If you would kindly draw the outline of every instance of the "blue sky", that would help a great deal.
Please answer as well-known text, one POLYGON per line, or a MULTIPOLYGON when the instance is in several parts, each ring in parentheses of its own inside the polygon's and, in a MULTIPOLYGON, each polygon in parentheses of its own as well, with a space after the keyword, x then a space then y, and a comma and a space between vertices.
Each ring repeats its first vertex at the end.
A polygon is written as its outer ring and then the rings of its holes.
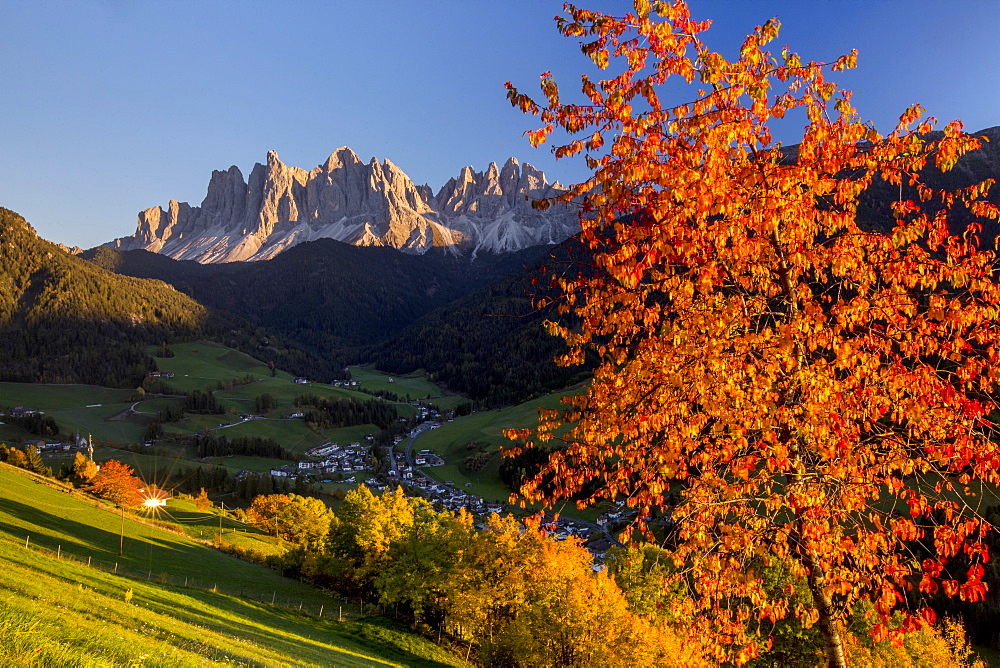
MULTIPOLYGON (((348 145, 363 158, 388 158, 417 181, 437 189, 467 164, 481 170, 512 155, 566 183, 586 176, 580 158, 554 162, 545 147, 532 150, 522 134, 536 125, 507 104, 503 84, 509 79, 527 92, 535 92, 538 74, 551 69, 566 92, 589 67, 575 40, 559 37, 552 19, 563 3, 550 0, 301 1, 217 0, 184 1, 82 0, 75 2, 8 0, 0 3, 0 110, 0 205, 23 214, 47 240, 88 247, 134 232, 137 211, 175 199, 200 204, 212 170, 237 165, 245 174, 273 148, 286 164, 312 169, 339 146, 348 145)), ((776 50, 786 43, 806 60, 826 60, 859 48, 859 69, 834 79, 855 92, 855 103, 864 118, 887 130, 908 104, 919 103, 942 121, 961 117, 970 131, 1000 124, 999 2, 988 0, 690 0, 694 17, 714 19, 705 39, 715 48, 732 55, 752 27, 777 14, 783 25, 776 50)), ((616 0, 580 0, 580 6, 614 12, 630 5, 616 0)))

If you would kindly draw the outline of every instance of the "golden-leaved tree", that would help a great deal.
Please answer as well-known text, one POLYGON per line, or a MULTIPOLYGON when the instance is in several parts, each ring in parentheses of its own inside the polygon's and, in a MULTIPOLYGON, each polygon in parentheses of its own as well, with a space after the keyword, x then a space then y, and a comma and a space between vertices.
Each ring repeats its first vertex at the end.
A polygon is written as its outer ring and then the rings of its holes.
POLYGON ((324 503, 318 499, 294 494, 257 495, 253 500, 247 514, 252 523, 268 532, 299 544, 318 543, 326 538, 332 518, 332 514, 324 503))
POLYGON ((92 478, 92 482, 95 493, 119 506, 123 509, 138 506, 144 501, 141 492, 143 485, 142 480, 136 477, 131 467, 116 460, 110 460, 103 463, 96 474, 92 478))
POLYGON ((602 81, 583 76, 580 103, 564 102, 551 75, 542 74, 540 103, 507 84, 512 104, 541 118, 543 127, 527 134, 536 146, 558 130, 569 134, 556 157, 584 153, 594 175, 569 190, 561 200, 582 203, 582 237, 588 268, 559 281, 561 312, 573 314, 572 326, 548 325, 567 342, 567 365, 594 354, 600 361, 590 386, 559 410, 541 412, 537 429, 511 433, 528 447, 560 445, 538 476, 526 482, 521 493, 532 501, 623 499, 638 512, 637 528, 648 536, 647 517, 669 515, 675 580, 686 582, 691 630, 716 643, 717 657, 743 661, 760 651, 747 627, 792 615, 821 629, 831 665, 845 665, 838 621, 865 599, 873 605, 876 638, 916 629, 935 616, 919 597, 940 590, 972 601, 983 598, 984 532, 991 529, 963 503, 975 483, 997 483, 1000 451, 992 436, 1000 334, 994 253, 979 248, 977 222, 960 234, 948 227, 957 209, 972 220, 993 220, 998 212, 984 200, 989 182, 947 192, 933 190, 920 179, 923 169, 947 169, 979 143, 954 122, 935 135, 914 106, 887 135, 860 121, 849 94, 826 80, 827 73, 854 66, 855 53, 826 64, 802 61, 786 49, 777 57, 764 48, 779 32, 776 19, 754 29, 733 61, 708 48, 700 36, 709 23, 692 21, 686 2, 634 1, 634 12, 615 17, 568 6, 558 25, 608 75, 602 81), (856 218, 860 194, 879 179, 900 191, 882 233, 859 227, 856 218), (811 593, 811 606, 765 588, 755 565, 786 561, 811 593), (772 138, 770 124, 785 117, 806 125, 798 147, 782 148, 772 138), (901 612, 902 626, 889 624, 901 612))

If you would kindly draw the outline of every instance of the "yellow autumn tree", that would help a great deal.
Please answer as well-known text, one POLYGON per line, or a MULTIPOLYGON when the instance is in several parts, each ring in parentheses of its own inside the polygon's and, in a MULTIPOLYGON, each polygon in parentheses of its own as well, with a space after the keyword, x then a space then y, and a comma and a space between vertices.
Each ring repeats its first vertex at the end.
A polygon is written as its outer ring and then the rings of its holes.
POLYGON ((325 504, 319 499, 292 494, 257 495, 252 502, 247 514, 251 522, 261 528, 285 539, 301 544, 317 543, 326 539, 332 520, 332 514, 325 504))
POLYGON ((97 475, 98 467, 94 461, 81 452, 77 452, 74 458, 74 462, 72 468, 74 476, 80 481, 85 483, 89 482, 97 475))
POLYGON ((507 653, 492 665, 539 666, 657 666, 680 668, 694 668, 713 665, 702 656, 703 650, 698 638, 678 635, 672 626, 633 613, 623 592, 605 571, 591 571, 592 555, 574 539, 558 542, 529 529, 528 535, 522 540, 530 546, 530 558, 520 575, 524 590, 523 604, 515 617, 508 622, 497 642, 507 653))
POLYGON ((932 189, 920 176, 927 169, 947 170, 980 143, 954 121, 934 136, 919 106, 904 111, 897 127, 885 135, 860 119, 847 92, 826 79, 829 72, 855 66, 855 53, 828 63, 805 62, 786 48, 777 57, 765 48, 779 33, 776 19, 755 28, 732 60, 710 49, 700 36, 710 25, 693 20, 686 2, 635 0, 632 13, 614 16, 568 6, 558 25, 608 75, 599 81, 583 76, 579 102, 565 102, 553 77, 542 74, 540 103, 508 84, 511 104, 540 117, 543 126, 527 134, 536 146, 558 130, 569 138, 553 149, 558 158, 583 153, 594 174, 559 199, 580 204, 585 271, 555 279, 560 289, 559 310, 573 315, 572 326, 547 325, 567 342, 566 365, 594 355, 599 361, 591 384, 559 410, 541 411, 537 429, 510 433, 529 447, 560 445, 521 493, 532 501, 624 499, 638 512, 637 528, 648 535, 645 517, 670 516, 674 582, 690 592, 690 631, 715 645, 716 658, 743 662, 763 649, 745 632, 749 621, 794 616, 821 629, 830 665, 845 665, 839 622, 861 600, 873 603, 875 638, 917 629, 935 615, 919 598, 939 590, 972 601, 984 597, 985 523, 961 502, 971 484, 999 482, 1000 453, 991 422, 1000 358, 995 255, 978 247, 979 225, 998 216, 984 198, 990 181, 948 192, 932 189), (766 588, 750 564, 771 559, 791 563, 794 577, 808 582, 811 606, 766 588), (859 196, 876 181, 900 192, 880 232, 857 223, 859 196), (770 124, 787 116, 806 123, 799 145, 785 148, 773 141, 770 124), (954 210, 978 222, 957 230, 954 210), (894 613, 904 618, 898 630, 888 624, 894 613), (956 554, 968 565, 957 571, 956 554))
POLYGON ((194 498, 195 507, 200 511, 204 512, 213 507, 213 503, 209 497, 206 490, 203 487, 199 489, 199 493, 194 498))
POLYGON ((594 573, 592 555, 575 540, 556 541, 543 533, 537 523, 524 525, 512 517, 490 516, 481 531, 474 529, 472 515, 419 512, 406 533, 393 541, 375 583, 383 603, 406 605, 416 621, 431 632, 446 633, 455 644, 466 645, 469 656, 474 651, 484 666, 675 666, 687 668, 706 665, 698 641, 680 637, 666 625, 632 611, 623 592, 606 572, 594 573))

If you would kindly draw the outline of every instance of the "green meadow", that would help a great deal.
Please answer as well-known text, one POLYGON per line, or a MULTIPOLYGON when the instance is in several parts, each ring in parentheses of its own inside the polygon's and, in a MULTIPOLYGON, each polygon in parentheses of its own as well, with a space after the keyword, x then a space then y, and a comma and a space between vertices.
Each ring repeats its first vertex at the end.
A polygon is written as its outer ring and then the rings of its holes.
POLYGON ((349 368, 352 379, 360 383, 361 387, 373 392, 382 391, 391 392, 404 399, 408 394, 412 400, 440 397, 443 393, 440 387, 428 380, 424 375, 416 373, 399 376, 384 373, 370 366, 358 366, 349 368))
POLYGON ((3 398, 2 405, 19 406, 47 412, 56 409, 73 409, 98 404, 114 404, 127 402, 132 393, 129 389, 116 389, 90 385, 35 384, 27 383, 0 382, 0 394, 3 398))
MULTIPOLYGON (((118 512, 9 467, 0 464, 0 559, 5 564, 0 577, 0 664, 22 666, 142 666, 435 666, 464 665, 461 660, 384 618, 361 617, 359 609, 263 567, 241 561, 187 537, 125 518, 125 556, 117 556, 121 517, 118 512)), ((181 520, 191 512, 181 505, 176 511, 181 520)))
MULTIPOLYGON (((175 376, 163 380, 171 385, 183 391, 203 390, 214 385, 218 382, 226 382, 249 375, 259 378, 271 378, 271 371, 266 365, 250 356, 215 343, 204 341, 184 343, 170 345, 175 356, 163 358, 155 357, 159 371, 172 372, 175 376)), ((278 372, 279 377, 290 379, 290 374, 278 372)), ((155 354, 157 348, 151 347, 146 352, 151 355, 155 354)))
MULTIPOLYGON (((288 449, 299 453, 328 441, 347 443, 365 440, 364 435, 378 431, 372 424, 318 432, 311 431, 301 419, 286 419, 282 417, 296 409, 294 401, 299 395, 312 394, 323 397, 346 397, 359 401, 371 401, 375 398, 367 393, 320 383, 296 384, 292 375, 279 371, 273 378, 267 366, 252 357, 211 342, 173 344, 174 357, 156 359, 161 370, 174 372, 175 376, 164 381, 182 391, 205 390, 250 375, 256 378, 254 382, 214 392, 228 413, 220 415, 189 414, 179 421, 163 425, 167 436, 179 438, 201 430, 219 430, 219 434, 231 437, 252 436, 273 439, 288 449), (240 422, 236 415, 253 412, 253 400, 264 394, 271 394, 279 406, 267 414, 268 419, 240 422)), ((180 400, 153 396, 138 402, 132 401, 133 390, 81 385, 52 385, 17 383, 0 383, 1 405, 22 406, 43 411, 54 418, 63 434, 70 435, 77 431, 98 440, 119 443, 140 443, 147 424, 165 407, 180 400)), ((370 389, 388 388, 438 396, 442 390, 422 376, 401 377, 396 385, 387 382, 389 376, 368 368, 355 368, 370 389)), ((13 425, 0 425, 0 440, 14 442, 38 438, 13 425)), ((395 407, 402 417, 414 415, 416 408, 400 402, 395 407)))
POLYGON ((429 448, 446 460, 445 466, 427 467, 422 470, 432 478, 443 481, 452 481, 460 488, 478 495, 488 500, 505 501, 511 493, 499 479, 499 469, 501 461, 500 448, 511 444, 503 435, 503 429, 529 427, 537 422, 537 411, 539 407, 552 408, 559 406, 559 395, 553 394, 512 407, 499 410, 479 412, 443 423, 440 428, 426 431, 413 442, 413 452, 429 448), (466 458, 481 450, 495 453, 485 468, 476 472, 466 472, 462 464, 466 458), (470 449, 468 444, 476 442, 478 447, 470 449), (465 483, 472 483, 467 489, 465 483))
MULTIPOLYGON (((413 442, 412 452, 429 449, 442 456, 447 464, 441 466, 421 468, 423 472, 437 481, 452 481, 457 488, 480 496, 488 501, 507 501, 511 491, 500 481, 499 470, 502 459, 500 448, 510 446, 511 442, 502 435, 505 429, 530 427, 536 424, 538 408, 559 408, 561 394, 550 394, 522 404, 504 409, 480 412, 443 423, 440 428, 426 431, 413 442), (486 466, 477 472, 466 471, 463 465, 466 458, 482 450, 495 453, 486 466), (478 444, 470 449, 471 442, 478 444)), ((571 503, 555 509, 567 515, 593 522, 601 512, 601 508, 578 509, 571 503)), ((575 393, 577 389, 571 388, 567 393, 575 393)))
POLYGON ((333 396, 349 397, 361 401, 369 401, 374 398, 370 395, 359 391, 341 388, 321 383, 314 383, 298 384, 288 374, 280 375, 274 378, 268 377, 254 383, 235 387, 230 390, 221 391, 216 395, 220 399, 233 401, 235 405, 249 406, 246 402, 250 402, 258 396, 266 393, 271 395, 282 405, 292 406, 296 397, 305 394, 313 394, 324 397, 333 396))
MULTIPOLYGON (((121 441, 136 440, 141 437, 143 426, 126 422, 108 422, 109 418, 131 407, 132 390, 83 385, 35 384, 3 382, 0 386, 0 406, 7 408, 21 406, 42 412, 54 418, 62 432, 71 434, 78 429, 84 434, 93 433, 96 438, 121 441)), ((18 440, 38 438, 13 425, 2 425, 0 429, 0 438, 7 440, 18 440)))

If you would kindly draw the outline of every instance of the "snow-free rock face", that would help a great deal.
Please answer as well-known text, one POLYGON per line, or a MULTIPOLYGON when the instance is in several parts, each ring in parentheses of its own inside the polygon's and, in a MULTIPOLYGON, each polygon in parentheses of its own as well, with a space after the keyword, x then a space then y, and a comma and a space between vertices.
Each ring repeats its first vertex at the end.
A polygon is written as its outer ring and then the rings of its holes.
POLYGON ((342 147, 311 171, 284 165, 273 150, 268 153, 266 165, 255 164, 247 182, 237 167, 213 172, 204 201, 197 207, 171 200, 166 210, 156 206, 139 213, 136 233, 106 244, 122 250, 144 249, 182 260, 195 260, 205 263, 268 259, 296 244, 321 238, 331 238, 353 244, 387 246, 420 254, 433 247, 445 247, 458 252, 486 250, 497 252, 513 251, 533 245, 560 242, 580 229, 575 210, 557 205, 543 212, 531 208, 531 200, 552 196, 562 190, 558 184, 548 184, 543 173, 512 158, 500 168, 493 162, 484 173, 466 167, 435 195, 428 186, 416 186, 406 174, 388 160, 364 163, 348 147, 342 147))

